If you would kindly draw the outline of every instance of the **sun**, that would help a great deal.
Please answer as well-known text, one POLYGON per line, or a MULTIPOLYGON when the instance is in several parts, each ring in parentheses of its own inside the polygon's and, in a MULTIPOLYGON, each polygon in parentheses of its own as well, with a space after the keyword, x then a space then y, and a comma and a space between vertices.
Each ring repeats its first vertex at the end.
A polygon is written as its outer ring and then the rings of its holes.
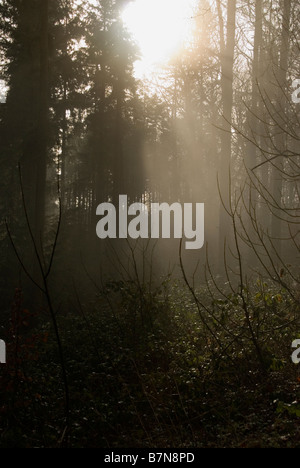
POLYGON ((155 67, 164 63, 169 59, 190 39, 193 25, 193 13, 198 0, 134 0, 128 4, 122 15, 123 21, 139 46, 142 55, 142 59, 136 63, 136 74, 141 77, 154 69, 155 67))

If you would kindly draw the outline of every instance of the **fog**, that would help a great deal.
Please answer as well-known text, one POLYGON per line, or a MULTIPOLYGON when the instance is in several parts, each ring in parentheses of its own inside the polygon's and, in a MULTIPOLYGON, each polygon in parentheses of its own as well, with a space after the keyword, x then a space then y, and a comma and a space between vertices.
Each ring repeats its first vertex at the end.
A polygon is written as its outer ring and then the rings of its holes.
MULTIPOLYGON (((0 146, 1 192, 0 257, 1 332, 12 335, 11 313, 19 308, 33 315, 31 324, 45 330, 52 321, 60 359, 64 363, 57 321, 101 311, 97 316, 124 330, 123 320, 129 315, 130 330, 136 330, 139 312, 143 331, 181 315, 168 309, 173 300, 187 316, 183 323, 188 323, 196 309, 200 319, 199 332, 205 350, 214 344, 221 349, 221 335, 231 327, 222 324, 241 308, 242 318, 233 318, 234 327, 246 327, 247 344, 256 356, 258 367, 265 369, 265 352, 269 356, 267 331, 281 329, 276 308, 286 301, 287 320, 292 320, 290 310, 299 310, 299 190, 300 146, 299 114, 300 106, 299 4, 296 0, 220 1, 198 0, 190 24, 188 40, 166 50, 157 64, 145 54, 151 42, 140 51, 134 34, 139 17, 124 20, 124 9, 130 2, 124 0, 19 2, 4 0, 0 2, 0 146), (271 304, 276 318, 267 325, 268 313, 256 328, 255 317, 271 304), (264 301, 257 313, 258 300, 264 301)), ((165 10, 157 8, 147 22, 154 39, 152 46, 158 48, 162 23, 169 41, 175 29, 165 10)), ((240 357, 239 351, 232 350, 245 331, 234 331, 235 340, 229 343, 230 329, 224 352, 240 357)), ((62 364, 67 411, 69 415, 66 370, 62 364)), ((136 354, 138 339, 127 338, 136 354)), ((116 331, 102 335, 109 340, 116 331)))
MULTIPOLYGON (((187 274, 202 283, 207 263, 213 268, 215 275, 223 275, 227 267, 238 270, 237 250, 249 275, 261 273, 274 274, 298 258, 299 189, 298 185, 299 135, 296 75, 299 68, 298 44, 295 40, 297 5, 292 5, 288 12, 289 32, 279 25, 271 26, 267 18, 276 17, 275 9, 268 13, 263 5, 247 9, 240 5, 226 9, 219 4, 200 0, 190 20, 189 40, 158 65, 152 64, 151 74, 142 80, 133 73, 142 53, 146 61, 147 46, 139 52, 136 43, 142 32, 135 27, 134 4, 126 9, 126 25, 122 20, 125 16, 123 4, 108 2, 92 4, 85 10, 79 1, 65 8, 54 5, 49 10, 48 40, 41 44, 41 56, 37 43, 29 54, 25 40, 19 38, 17 30, 26 27, 32 35, 37 17, 26 14, 14 19, 17 27, 8 28, 9 10, 4 10, 2 23, 9 41, 3 49, 1 127, 3 189, 2 194, 2 239, 6 252, 2 267, 9 269, 7 301, 19 274, 17 251, 25 266, 34 276, 35 250, 47 259, 55 245, 53 264, 58 269, 53 282, 67 282, 66 293, 77 275, 86 283, 85 268, 102 281, 119 276, 109 257, 131 258, 133 247, 137 264, 142 266, 145 249, 151 253, 151 274, 159 278, 171 272, 178 277, 182 276, 179 250, 180 242, 170 229, 170 239, 142 240, 99 239, 96 234, 97 208, 102 203, 117 203, 120 195, 128 196, 128 205, 134 203, 205 204, 205 246, 191 252, 181 249, 187 274), (12 249, 7 229, 16 244, 12 249)), ((166 34, 171 35, 173 28, 166 24, 166 34)))

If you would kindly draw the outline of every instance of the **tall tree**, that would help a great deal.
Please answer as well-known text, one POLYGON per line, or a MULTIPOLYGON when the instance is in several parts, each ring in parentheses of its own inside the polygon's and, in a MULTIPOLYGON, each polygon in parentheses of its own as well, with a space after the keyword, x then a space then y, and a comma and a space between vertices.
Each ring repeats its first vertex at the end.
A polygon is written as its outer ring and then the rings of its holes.
POLYGON ((50 95, 49 88, 49 0, 40 0, 39 8, 40 24, 40 34, 39 60, 40 64, 39 81, 38 112, 38 119, 36 131, 36 147, 33 155, 34 163, 37 167, 36 172, 36 179, 34 182, 35 188, 35 216, 34 220, 35 236, 36 241, 41 253, 43 250, 43 239, 45 227, 45 211, 46 183, 49 136, 49 99, 50 95))
POLYGON ((88 16, 88 26, 85 39, 88 46, 87 53, 87 61, 89 68, 91 108, 88 119, 89 138, 91 147, 93 172, 92 179, 93 201, 92 213, 96 212, 95 208, 98 203, 111 196, 118 201, 119 194, 129 189, 126 177, 126 167, 124 142, 126 122, 125 118, 129 103, 135 92, 135 81, 133 77, 133 63, 136 56, 136 50, 123 26, 120 15, 120 10, 124 2, 109 0, 101 0, 90 12, 88 16))
POLYGON ((288 70, 290 47, 290 33, 291 11, 291 0, 281 0, 282 16, 282 21, 280 42, 279 51, 279 59, 278 70, 275 69, 276 89, 275 97, 276 101, 274 108, 275 112, 274 118, 275 128, 275 149, 281 161, 273 167, 272 174, 273 183, 272 192, 275 204, 275 210, 272 217, 272 223, 271 232, 278 255, 281 251, 282 223, 280 217, 280 210, 283 206, 283 178, 280 171, 284 171, 285 162, 281 160, 288 148, 288 122, 286 118, 288 86, 288 70))
MULTIPOLYGON (((217 6, 219 19, 220 35, 220 51, 221 77, 222 102, 223 110, 223 125, 221 137, 221 153, 219 177, 221 195, 226 206, 228 206, 229 188, 229 173, 231 160, 232 140, 232 126, 233 94, 234 66, 236 27, 236 0, 227 0, 227 20, 226 33, 224 30, 224 24, 221 0, 217 0, 217 6)), ((221 204, 220 217, 220 252, 223 250, 224 240, 228 232, 228 219, 225 211, 221 204)))
MULTIPOLYGON (((49 2, 42 0, 31 0, 24 2, 9 0, 3 5, 10 17, 10 24, 6 23, 5 31, 7 36, 6 57, 8 61, 7 72, 8 92, 5 113, 2 123, 2 131, 5 137, 2 143, 6 152, 11 155, 13 172, 17 170, 17 162, 21 164, 27 208, 37 244, 41 249, 41 242, 44 232, 46 175, 49 128, 48 124, 49 98, 49 2)), ((15 176, 16 182, 19 176, 15 176)))

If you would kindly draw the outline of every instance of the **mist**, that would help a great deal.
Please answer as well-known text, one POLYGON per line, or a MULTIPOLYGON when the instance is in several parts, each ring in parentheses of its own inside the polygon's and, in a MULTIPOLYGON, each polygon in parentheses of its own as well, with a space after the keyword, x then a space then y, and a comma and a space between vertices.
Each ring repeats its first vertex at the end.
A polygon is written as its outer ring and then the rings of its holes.
MULTIPOLYGON (((288 432, 289 418, 298 417, 296 401, 295 366, 291 361, 291 343, 299 336, 299 231, 300 105, 299 4, 296 0, 218 1, 199 0, 191 17, 182 16, 189 25, 189 37, 156 64, 146 59, 124 20, 124 9, 134 2, 123 0, 100 0, 91 2, 46 0, 0 1, 0 161, 1 173, 0 342, 6 345, 6 363, 0 369, 4 422, 0 427, 0 446, 79 447, 185 447, 191 439, 194 447, 254 445, 300 445, 293 431, 283 440, 275 430, 268 440, 252 432, 248 438, 244 425, 254 402, 250 396, 256 393, 258 419, 258 433, 263 430, 263 411, 267 408, 272 429, 281 413, 284 434, 288 432), (30 417, 30 436, 26 437, 12 419, 25 421, 30 417), (241 437, 230 438, 235 423, 241 425, 241 437), (222 440, 215 441, 214 420, 222 440), (276 378, 282 393, 275 394, 276 378), (235 408, 230 410, 231 391, 235 408), (273 391, 264 389, 267 381, 273 391)), ((155 20, 151 26, 155 37, 155 20)))

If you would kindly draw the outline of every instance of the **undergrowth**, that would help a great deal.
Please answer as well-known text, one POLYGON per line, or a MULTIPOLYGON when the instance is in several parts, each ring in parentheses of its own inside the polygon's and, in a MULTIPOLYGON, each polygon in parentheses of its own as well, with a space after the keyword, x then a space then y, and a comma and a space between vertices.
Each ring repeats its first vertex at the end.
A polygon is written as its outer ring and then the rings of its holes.
POLYGON ((70 427, 63 433, 64 396, 58 354, 50 323, 23 309, 21 291, 17 291, 12 308, 11 327, 7 337, 9 362, 0 368, 0 447, 7 447, 207 447, 299 447, 299 382, 298 369, 291 361, 291 342, 299 336, 298 325, 299 307, 285 290, 259 279, 248 286, 246 292, 251 324, 263 357, 264 369, 262 369, 243 309, 240 295, 224 291, 218 296, 210 293, 209 284, 194 293, 205 310, 201 310, 184 284, 167 277, 157 289, 131 281, 111 282, 99 291, 96 298, 85 304, 75 300, 58 317, 66 360, 71 401, 70 427))

